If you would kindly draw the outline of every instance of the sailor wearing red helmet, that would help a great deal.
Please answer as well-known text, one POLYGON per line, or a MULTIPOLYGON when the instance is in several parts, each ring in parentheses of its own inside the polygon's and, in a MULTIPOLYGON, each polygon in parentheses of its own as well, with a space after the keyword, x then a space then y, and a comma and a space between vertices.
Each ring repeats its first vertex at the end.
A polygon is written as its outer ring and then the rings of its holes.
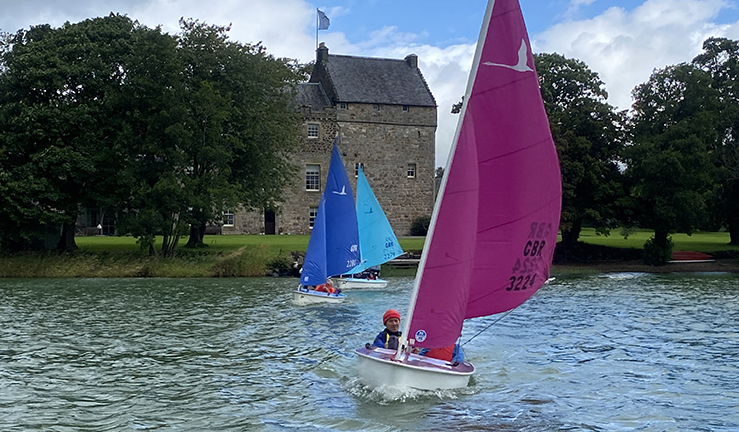
POLYGON ((383 316, 383 324, 385 325, 385 329, 378 334, 373 344, 373 346, 390 349, 398 349, 398 342, 402 332, 399 331, 400 323, 400 316, 399 312, 393 309, 388 309, 383 316))

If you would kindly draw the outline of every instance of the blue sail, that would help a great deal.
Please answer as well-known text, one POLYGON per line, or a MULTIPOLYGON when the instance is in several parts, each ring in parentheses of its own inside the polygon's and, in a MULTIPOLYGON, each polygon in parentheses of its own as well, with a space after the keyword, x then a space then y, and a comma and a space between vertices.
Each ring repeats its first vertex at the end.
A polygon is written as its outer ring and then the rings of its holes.
POLYGON ((349 274, 359 273, 371 267, 382 264, 404 254, 387 218, 375 196, 360 166, 358 174, 357 189, 357 201, 356 208, 361 258, 361 264, 351 270, 349 274))
POLYGON ((313 228, 307 249, 300 278, 300 285, 313 286, 325 283, 327 279, 326 246, 326 230, 325 207, 325 197, 322 196, 314 221, 313 228))
POLYGON ((359 239, 356 212, 352 190, 335 139, 326 184, 317 213, 305 258, 301 278, 301 285, 318 285, 326 282, 327 277, 345 274, 360 263, 359 239))

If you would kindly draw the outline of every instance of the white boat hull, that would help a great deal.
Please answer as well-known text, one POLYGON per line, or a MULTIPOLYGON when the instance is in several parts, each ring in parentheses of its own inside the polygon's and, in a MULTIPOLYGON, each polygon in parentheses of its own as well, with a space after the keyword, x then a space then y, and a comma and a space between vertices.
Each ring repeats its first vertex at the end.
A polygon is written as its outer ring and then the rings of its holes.
POLYGON ((357 278, 338 278, 334 279, 332 278, 331 280, 334 286, 338 288, 343 290, 348 288, 353 289, 359 289, 363 288, 367 289, 378 288, 383 288, 387 286, 388 282, 382 279, 377 279, 373 280, 357 278))
POLYGON ((324 304, 328 303, 330 304, 334 303, 336 304, 344 302, 345 298, 346 298, 344 294, 329 294, 329 293, 312 290, 297 288, 293 293, 293 303, 297 305, 324 304))
POLYGON ((394 361, 395 350, 376 348, 372 349, 362 348, 357 350, 359 379, 362 383, 371 388, 389 387, 410 388, 425 390, 448 389, 462 388, 468 385, 470 377, 474 372, 474 366, 466 362, 456 365, 442 360, 411 354, 401 361, 394 361))

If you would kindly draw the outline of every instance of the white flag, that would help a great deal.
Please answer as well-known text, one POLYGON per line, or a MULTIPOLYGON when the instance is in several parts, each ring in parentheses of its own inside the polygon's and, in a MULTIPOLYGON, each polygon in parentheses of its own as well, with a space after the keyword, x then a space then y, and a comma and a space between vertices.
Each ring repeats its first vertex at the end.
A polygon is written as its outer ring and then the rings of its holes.
POLYGON ((327 17, 323 11, 317 9, 319 23, 318 26, 318 30, 325 30, 329 28, 330 22, 329 18, 327 17))

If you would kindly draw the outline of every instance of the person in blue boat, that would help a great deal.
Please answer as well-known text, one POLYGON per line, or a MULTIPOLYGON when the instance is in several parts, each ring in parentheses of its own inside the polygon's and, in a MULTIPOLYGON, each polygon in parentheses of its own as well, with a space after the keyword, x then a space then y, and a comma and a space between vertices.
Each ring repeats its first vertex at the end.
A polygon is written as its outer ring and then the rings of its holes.
POLYGON ((401 332, 399 331, 400 325, 400 313, 393 309, 388 309, 383 316, 383 324, 385 325, 385 329, 378 334, 374 341, 373 346, 381 348, 393 349, 397 349, 401 332))

